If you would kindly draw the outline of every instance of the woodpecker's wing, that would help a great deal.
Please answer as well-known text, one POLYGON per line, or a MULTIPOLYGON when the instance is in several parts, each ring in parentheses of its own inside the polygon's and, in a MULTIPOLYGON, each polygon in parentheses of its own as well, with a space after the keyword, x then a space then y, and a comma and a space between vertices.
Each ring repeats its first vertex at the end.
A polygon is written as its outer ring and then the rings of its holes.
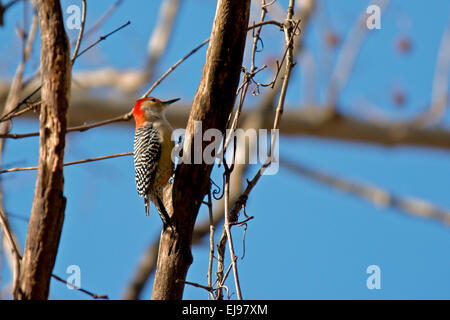
POLYGON ((161 145, 158 131, 150 123, 137 129, 135 133, 134 144, 134 153, 135 175, 137 189, 139 196, 146 196, 154 180, 159 159, 161 152, 161 145))

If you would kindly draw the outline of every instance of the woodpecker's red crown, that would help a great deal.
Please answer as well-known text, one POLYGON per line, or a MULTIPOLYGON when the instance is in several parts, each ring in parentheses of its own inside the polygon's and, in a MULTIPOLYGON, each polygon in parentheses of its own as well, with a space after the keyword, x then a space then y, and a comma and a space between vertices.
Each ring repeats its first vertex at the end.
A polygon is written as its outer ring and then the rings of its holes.
POLYGON ((154 118, 158 118, 167 106, 179 100, 180 99, 175 99, 163 101, 154 97, 148 97, 137 100, 133 110, 133 115, 135 119, 136 125, 136 129, 143 125, 146 121, 150 121, 154 118))

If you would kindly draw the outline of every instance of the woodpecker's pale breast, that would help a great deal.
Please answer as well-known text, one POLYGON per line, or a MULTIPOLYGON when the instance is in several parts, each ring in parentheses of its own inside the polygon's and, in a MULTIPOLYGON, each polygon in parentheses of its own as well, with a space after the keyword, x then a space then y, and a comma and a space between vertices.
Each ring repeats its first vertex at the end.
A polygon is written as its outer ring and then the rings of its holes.
POLYGON ((153 123, 154 128, 158 130, 161 146, 161 152, 160 159, 158 163, 158 167, 156 171, 155 186, 159 186, 162 188, 167 183, 169 179, 172 175, 174 171, 174 164, 172 160, 172 151, 174 146, 174 142, 171 139, 172 132, 170 127, 166 124, 161 121, 157 121, 153 123))

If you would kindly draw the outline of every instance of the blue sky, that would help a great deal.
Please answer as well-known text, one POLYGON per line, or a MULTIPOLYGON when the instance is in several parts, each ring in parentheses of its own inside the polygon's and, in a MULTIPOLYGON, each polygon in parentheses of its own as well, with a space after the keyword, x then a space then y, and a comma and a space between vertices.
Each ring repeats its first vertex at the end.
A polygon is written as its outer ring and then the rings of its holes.
MULTIPOLYGON (((263 177, 249 199, 247 213, 255 216, 247 229, 245 258, 238 262, 244 299, 450 299, 450 228, 440 223, 416 218, 396 210, 376 207, 366 201, 305 179, 281 168, 277 175, 263 177), (366 286, 368 265, 379 265, 381 270, 381 290, 369 290, 366 286)), ((84 165, 65 167, 66 217, 54 273, 67 278, 66 270, 69 265, 79 265, 82 273, 81 286, 98 294, 108 294, 112 299, 120 298, 147 246, 158 236, 161 225, 154 209, 151 217, 145 217, 143 202, 135 191, 132 157, 124 157, 84 165)), ((450 2, 444 0, 431 2, 391 0, 391 4, 382 16, 382 29, 370 32, 362 47, 352 75, 339 100, 339 108, 359 117, 356 107, 361 99, 371 101, 390 117, 405 118, 428 106, 437 53, 442 35, 449 22, 450 2), (392 103, 392 87, 400 87, 407 95, 406 105, 400 109, 392 103), (395 44, 399 37, 409 37, 413 44, 411 52, 405 55, 396 50, 395 44)), ((388 148, 304 137, 293 138, 281 137, 279 154, 315 168, 357 181, 369 182, 399 195, 407 195, 426 199, 444 208, 450 208, 450 167, 448 151, 411 147, 388 148)), ((110 66, 120 68, 138 68, 143 66, 148 37, 154 25, 160 2, 125 1, 101 29, 104 34, 130 19, 132 24, 78 60, 75 69, 80 70, 110 66)), ((172 41, 158 68, 158 74, 162 73, 184 54, 208 37, 215 10, 214 1, 196 0, 183 3, 172 41)), ((68 134, 66 161, 128 151, 132 149, 133 130, 131 126, 110 125, 86 132, 68 134)), ((153 94, 165 98, 181 97, 186 104, 192 99, 201 76, 205 53, 204 48, 176 70, 153 94)), ((33 171, 2 175, 6 209, 9 213, 26 217, 30 214, 36 175, 33 171)), ((359 0, 339 1, 321 1, 321 9, 329 27, 343 39, 368 2, 359 0)), ((0 31, 0 51, 3 57, 0 69, 0 79, 9 79, 17 66, 15 54, 20 46, 13 29, 21 17, 21 6, 7 12, 4 26, 0 31)), ((306 47, 317 63, 318 75, 317 91, 311 95, 322 102, 329 74, 320 62, 325 49, 321 37, 321 28, 315 16, 313 25, 305 34, 306 47)), ((28 166, 37 164, 38 138, 7 141, 4 167, 28 166)), ((194 260, 187 277, 188 281, 206 283, 209 249, 207 242, 193 249, 194 260)), ((66 288, 62 283, 51 281, 51 299, 90 299, 86 295, 66 288)), ((297 71, 289 88, 287 104, 293 108, 306 101, 301 91, 302 79, 297 71)), ((276 30, 268 28, 264 40, 266 55, 277 55, 283 36, 276 30)), ((111 1, 88 1, 88 27, 108 8, 111 1)), ((35 131, 39 123, 29 119, 14 120, 14 132, 35 131)), ((26 222, 12 218, 11 222, 22 247, 25 243, 26 222)), ((187 286, 184 295, 185 299, 208 299, 205 291, 187 286)), ((242 255, 242 230, 233 230, 238 256, 242 255)), ((29 73, 39 61, 39 50, 35 50, 29 73)), ((149 279, 143 298, 150 297, 153 279, 149 279)), ((3 285, 10 278, 5 265, 2 271, 3 285)), ((249 106, 256 104, 259 98, 248 97, 249 106)), ((63 8, 81 1, 62 1, 63 8)), ((207 217, 204 207, 199 215, 199 221, 207 217)), ((72 40, 78 35, 75 31, 68 31, 72 40)), ((264 55, 256 63, 264 64, 264 55)), ((217 171, 213 179, 220 181, 217 171)), ((303 67, 300 62, 296 67, 301 71, 303 67)), ((250 178, 255 171, 255 166, 249 173, 250 178)), ((260 16, 254 9, 253 16, 260 16)))

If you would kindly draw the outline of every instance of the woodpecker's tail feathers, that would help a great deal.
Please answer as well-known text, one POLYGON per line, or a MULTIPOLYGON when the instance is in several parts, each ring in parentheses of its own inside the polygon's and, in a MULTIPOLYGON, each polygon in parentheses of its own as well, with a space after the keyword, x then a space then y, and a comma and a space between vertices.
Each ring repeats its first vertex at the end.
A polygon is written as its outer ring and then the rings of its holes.
POLYGON ((144 200, 145 202, 145 206, 146 216, 149 216, 150 201, 147 195, 145 195, 144 200))

